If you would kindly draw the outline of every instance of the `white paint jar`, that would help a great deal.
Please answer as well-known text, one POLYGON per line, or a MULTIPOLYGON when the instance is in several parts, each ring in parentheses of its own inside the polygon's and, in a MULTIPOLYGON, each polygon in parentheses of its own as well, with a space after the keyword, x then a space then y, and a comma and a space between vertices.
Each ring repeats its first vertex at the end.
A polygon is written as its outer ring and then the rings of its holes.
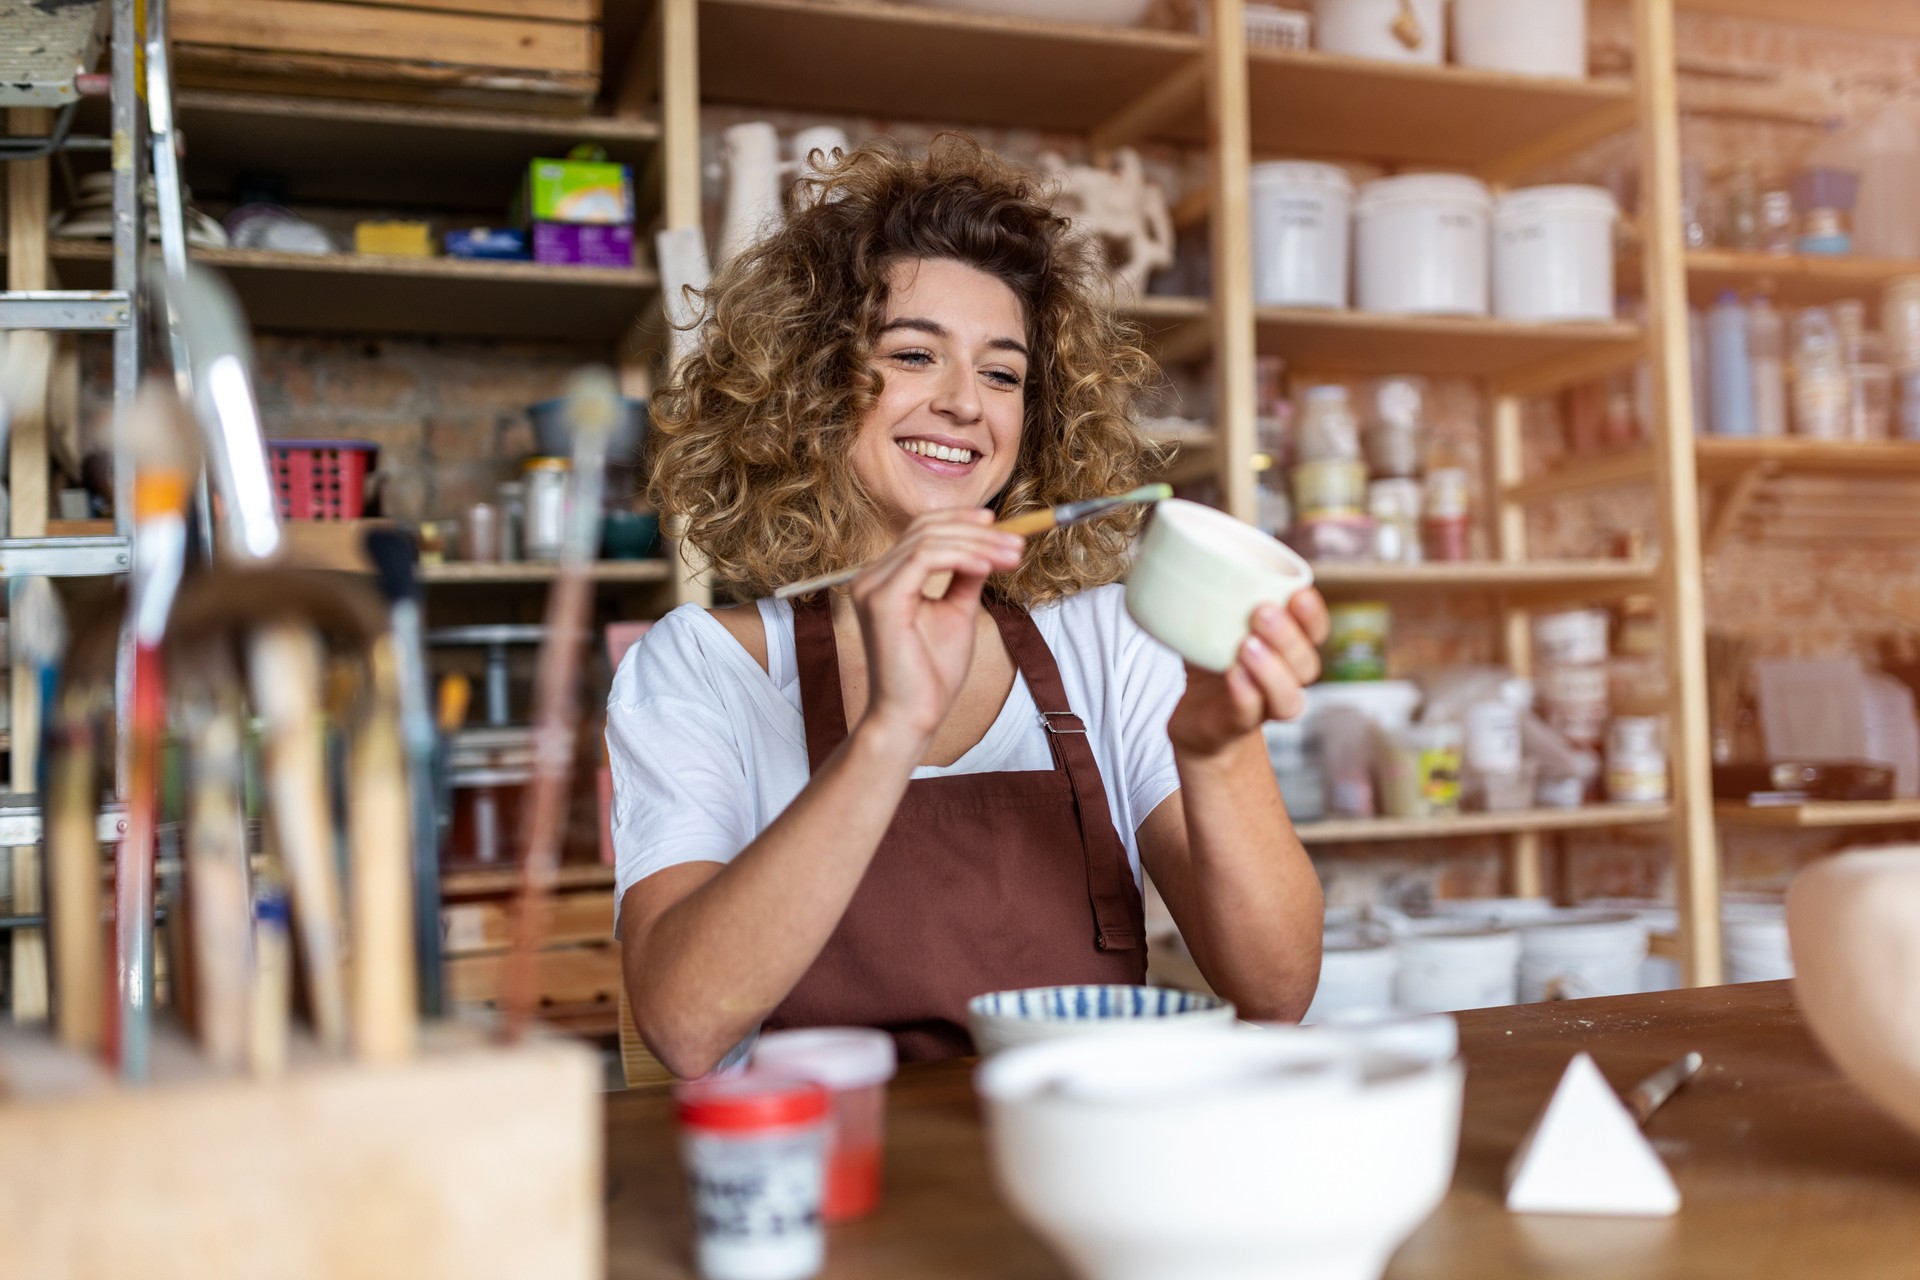
POLYGON ((1520 189, 1502 196, 1493 204, 1493 277, 1494 313, 1504 318, 1532 321, 1605 321, 1615 319, 1614 227, 1619 215, 1617 202, 1605 188, 1576 185, 1556 185, 1520 189))
POLYGON ((1460 66, 1530 75, 1583 78, 1587 75, 1587 0, 1453 0, 1454 59, 1460 66))
POLYGON ((1419 39, 1410 45, 1395 35, 1395 22, 1400 19, 1403 0, 1314 0, 1314 45, 1323 51, 1373 59, 1438 65, 1445 61, 1446 29, 1444 0, 1411 0, 1411 7, 1419 27, 1419 39))
POLYGON ((1521 951, 1520 935, 1509 929, 1442 926, 1404 936, 1395 941, 1399 960, 1395 983, 1395 1004, 1410 1012, 1446 1012, 1514 1004, 1517 992, 1517 967, 1521 951))
POLYGON ((1522 950, 1519 965, 1519 997, 1522 1004, 1558 999, 1580 999, 1633 993, 1639 989, 1640 969, 1649 949, 1647 924, 1630 912, 1574 912, 1520 927, 1522 950))
POLYGON ((1784 907, 1763 907, 1732 905, 1723 911, 1723 951, 1725 962, 1725 978, 1728 983, 1740 983, 1785 980, 1795 976, 1784 907))
POLYGON ((1524 763, 1520 714, 1517 708, 1502 701, 1486 701, 1469 706, 1464 717, 1466 733, 1465 762, 1468 768, 1477 774, 1504 776, 1518 774, 1524 763))
POLYGON ((1483 182, 1465 175, 1423 174, 1377 180, 1362 186, 1355 205, 1356 302, 1361 309, 1380 313, 1484 316, 1489 309, 1491 195, 1483 182))
POLYGON ((824 1263, 823 1205, 826 1154, 832 1126, 828 1091, 821 1085, 750 1072, 742 1075, 683 1084, 675 1092, 682 1153, 696 1225, 695 1260, 703 1280, 805 1280, 818 1274, 824 1263))
POLYGON ((1367 1009, 1378 1010, 1392 1007, 1397 959, 1392 943, 1354 931, 1330 932, 1323 941, 1320 981, 1311 1005, 1301 1021, 1314 1024, 1338 1013, 1367 1009))
POLYGON ((1251 171, 1254 298, 1259 305, 1325 308, 1348 307, 1350 267, 1350 229, 1354 188, 1345 171, 1336 165, 1302 162, 1278 162, 1255 165, 1251 171))
POLYGON ((1580 609, 1540 615, 1534 620, 1533 633, 1536 661, 1547 666, 1588 666, 1604 663, 1609 655, 1609 612, 1603 609, 1580 609))

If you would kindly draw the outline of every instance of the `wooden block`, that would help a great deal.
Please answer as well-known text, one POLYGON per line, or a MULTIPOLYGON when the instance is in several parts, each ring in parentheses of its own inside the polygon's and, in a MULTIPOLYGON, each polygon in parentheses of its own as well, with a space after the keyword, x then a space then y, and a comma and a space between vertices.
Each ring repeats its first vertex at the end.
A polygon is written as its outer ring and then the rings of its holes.
POLYGON ((0 1040, 0 1075, 10 1095, 0 1106, 0 1150, 34 1155, 0 1162, 0 1274, 12 1280, 342 1280, 455 1280, 587 1280, 604 1276, 600 1080, 596 1055, 578 1044, 545 1039, 501 1049, 453 1028, 435 1028, 434 1047, 419 1058, 369 1069, 309 1058, 272 1083, 210 1078, 197 1059, 157 1046, 155 1087, 129 1091, 101 1081, 86 1059, 15 1034, 0 1040))
POLYGON ((311 0, 177 0, 170 15, 175 41, 202 51, 222 48, 354 58, 408 59, 463 67, 599 75, 598 30, 582 22, 529 21, 523 18, 311 0))

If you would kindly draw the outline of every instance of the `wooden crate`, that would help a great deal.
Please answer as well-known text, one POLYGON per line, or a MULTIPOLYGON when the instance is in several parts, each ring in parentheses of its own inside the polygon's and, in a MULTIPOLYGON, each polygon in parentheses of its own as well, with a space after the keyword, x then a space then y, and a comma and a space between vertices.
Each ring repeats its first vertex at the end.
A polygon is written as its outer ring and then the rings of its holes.
POLYGON ((537 1040, 509 1049, 483 1043, 471 1031, 440 1027, 417 1059, 372 1068, 300 1054, 287 1077, 265 1082, 214 1078, 180 1045, 156 1044, 154 1086, 132 1091, 106 1081, 95 1064, 18 1033, 0 1039, 0 1168, 0 1274, 12 1280, 417 1280, 522 1280, 526 1277, 585 1280, 605 1275, 600 1072, 595 1053, 571 1041, 537 1040))
POLYGON ((600 0, 365 0, 174 0, 169 13, 178 81, 190 86, 473 105, 514 105, 533 110, 585 111, 599 90, 601 69, 600 0))

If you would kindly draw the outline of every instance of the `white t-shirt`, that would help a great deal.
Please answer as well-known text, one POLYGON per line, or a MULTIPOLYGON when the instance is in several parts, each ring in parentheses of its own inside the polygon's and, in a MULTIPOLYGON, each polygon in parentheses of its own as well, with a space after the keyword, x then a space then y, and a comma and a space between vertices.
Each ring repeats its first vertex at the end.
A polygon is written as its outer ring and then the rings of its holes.
MULTIPOLYGON (((706 610, 690 604, 676 609, 654 626, 621 661, 608 701, 607 734, 614 788, 611 825, 616 858, 616 905, 631 885, 667 867, 692 862, 728 862, 769 826, 806 785, 809 775, 791 608, 784 600, 758 602, 768 641, 767 671, 706 610)), ((1179 656, 1146 635, 1125 612, 1121 586, 1104 586, 1032 610, 1032 615, 1058 666, 1071 710, 1086 723, 1114 823, 1140 883, 1136 828, 1179 784, 1165 725, 1186 684, 1179 656)), ((914 778, 1056 767, 1032 695, 1020 676, 1000 713, 980 741, 951 766, 916 768, 914 778)))

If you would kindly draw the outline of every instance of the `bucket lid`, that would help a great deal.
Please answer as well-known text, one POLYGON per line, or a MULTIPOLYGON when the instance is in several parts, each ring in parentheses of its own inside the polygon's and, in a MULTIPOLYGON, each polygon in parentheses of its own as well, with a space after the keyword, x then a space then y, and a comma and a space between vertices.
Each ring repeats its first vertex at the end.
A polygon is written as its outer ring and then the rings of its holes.
POLYGON ((680 1124, 689 1128, 741 1132, 808 1126, 824 1120, 829 1110, 828 1092, 820 1083, 750 1070, 742 1075, 693 1082, 679 1086, 674 1092, 680 1124))
POLYGON ((1357 207, 1360 212, 1390 204, 1436 201, 1454 201, 1471 203, 1481 208, 1490 208, 1492 204, 1491 192, 1484 182, 1472 177, 1458 174, 1416 174, 1374 180, 1360 188, 1357 207))
POLYGON ((1403 955, 1418 953, 1437 954, 1459 959, 1475 957, 1507 963, 1516 963, 1521 951, 1521 937, 1514 929, 1497 926, 1460 925, 1416 926, 1415 931, 1396 938, 1396 946, 1403 955))
POLYGON ((1581 911, 1575 910, 1547 919, 1521 922, 1517 925, 1528 948, 1532 949, 1544 943, 1549 948, 1559 943, 1599 943, 1636 937, 1644 938, 1648 930, 1645 922, 1634 913, 1622 911, 1581 911))
POLYGON ((1496 217, 1505 218, 1525 218, 1560 212, 1593 213, 1616 219, 1620 213, 1618 202, 1612 193, 1603 187, 1578 184, 1554 184, 1516 189, 1501 195, 1494 203, 1496 217))
POLYGON ((1350 195, 1354 189, 1353 181, 1342 167, 1333 164, 1301 161, 1277 161, 1252 165, 1250 171, 1250 181, 1253 186, 1305 185, 1326 187, 1350 195))
POLYGON ((885 1032, 871 1028, 842 1028, 822 1027, 764 1033, 755 1043, 751 1058, 753 1065, 789 1077, 811 1080, 835 1090, 853 1090, 883 1083, 895 1075, 897 1058, 894 1040, 885 1032))

